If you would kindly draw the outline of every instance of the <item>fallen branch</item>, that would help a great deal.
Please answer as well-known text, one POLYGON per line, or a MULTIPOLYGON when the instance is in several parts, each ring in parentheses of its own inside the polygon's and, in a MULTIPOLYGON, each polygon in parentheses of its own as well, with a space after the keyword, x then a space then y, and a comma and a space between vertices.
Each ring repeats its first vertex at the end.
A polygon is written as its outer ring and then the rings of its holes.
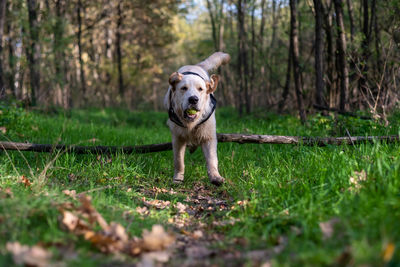
MULTIPOLYGON (((376 142, 395 143, 400 142, 400 136, 360 136, 338 137, 308 137, 288 136, 266 135, 232 134, 217 134, 218 142, 234 142, 242 144, 246 143, 265 144, 288 144, 314 146, 339 145, 354 145, 364 143, 372 143, 376 142)), ((52 152, 57 150, 61 150, 78 154, 109 154, 122 153, 126 154, 139 153, 146 153, 166 151, 172 149, 172 143, 167 143, 136 146, 85 146, 63 145, 38 144, 11 142, 4 142, 0 141, 0 150, 16 150, 23 151, 46 152, 52 152)))
POLYGON ((313 107, 318 110, 319 110, 327 111, 336 112, 342 115, 347 116, 359 118, 363 120, 372 120, 372 117, 368 116, 364 116, 356 114, 357 113, 342 111, 335 108, 331 108, 315 104, 314 103, 313 107))

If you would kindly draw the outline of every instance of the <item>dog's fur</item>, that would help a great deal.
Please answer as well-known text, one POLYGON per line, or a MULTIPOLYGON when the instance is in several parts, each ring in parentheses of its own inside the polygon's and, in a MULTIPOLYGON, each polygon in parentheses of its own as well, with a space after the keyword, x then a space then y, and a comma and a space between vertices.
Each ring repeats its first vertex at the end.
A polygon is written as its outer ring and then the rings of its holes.
POLYGON ((195 65, 187 65, 180 68, 170 76, 169 81, 170 86, 164 99, 164 104, 168 111, 171 106, 184 127, 178 125, 169 119, 167 123, 171 131, 174 157, 174 175, 173 180, 176 184, 182 182, 184 178, 184 157, 186 146, 190 148, 195 148, 201 146, 206 160, 208 177, 213 184, 218 185, 224 183, 224 178, 219 174, 218 167, 217 148, 216 125, 215 112, 213 111, 209 119, 199 125, 200 122, 211 112, 212 108, 210 96, 217 88, 219 77, 214 74, 209 76, 208 72, 216 69, 221 65, 229 63, 230 55, 220 52, 216 52, 205 60, 195 65), (187 109, 195 109, 198 111, 196 115, 188 116, 187 109), (197 103, 190 102, 190 97, 199 99, 197 103), (182 75, 186 72, 191 72, 199 75, 190 74, 182 75))

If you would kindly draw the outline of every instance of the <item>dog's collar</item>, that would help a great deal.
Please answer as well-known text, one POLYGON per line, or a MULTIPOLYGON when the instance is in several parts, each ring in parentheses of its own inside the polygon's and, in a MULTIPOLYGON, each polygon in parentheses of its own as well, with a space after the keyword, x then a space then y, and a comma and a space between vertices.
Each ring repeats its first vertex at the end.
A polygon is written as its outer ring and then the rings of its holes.
MULTIPOLYGON (((217 101, 212 93, 211 95, 210 93, 210 100, 211 110, 208 114, 204 115, 203 114, 203 119, 194 127, 196 128, 208 120, 216 109, 217 101)), ((169 119, 177 125, 183 128, 187 128, 180 120, 176 113, 174 111, 172 105, 172 100, 170 96, 170 107, 168 111, 169 117, 169 119)))
POLYGON ((203 78, 200 74, 194 72, 186 71, 188 72, 184 72, 180 74, 187 75, 195 75, 199 77, 205 81, 207 80, 203 78))

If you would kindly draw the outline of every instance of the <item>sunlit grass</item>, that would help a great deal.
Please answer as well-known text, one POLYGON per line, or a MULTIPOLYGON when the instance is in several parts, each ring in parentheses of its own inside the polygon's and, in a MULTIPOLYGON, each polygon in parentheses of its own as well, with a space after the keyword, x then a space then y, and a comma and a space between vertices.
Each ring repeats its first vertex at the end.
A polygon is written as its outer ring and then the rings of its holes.
MULTIPOLYGON (((149 229, 154 223, 160 223, 171 229, 168 220, 175 212, 172 208, 163 210, 152 210, 149 216, 143 219, 135 211, 136 207, 142 206, 143 189, 154 187, 191 190, 196 181, 215 191, 215 196, 228 195, 226 199, 232 208, 228 211, 218 212, 202 219, 209 225, 208 231, 223 234, 225 238, 222 243, 211 244, 216 248, 231 247, 242 251, 273 248, 281 236, 288 240, 285 249, 273 257, 272 263, 279 265, 329 265, 338 263, 340 255, 348 250, 355 265, 368 263, 373 266, 385 264, 381 253, 389 241, 399 246, 400 189, 400 146, 396 144, 383 144, 348 146, 309 147, 285 145, 266 145, 222 143, 218 148, 221 174, 229 180, 222 188, 214 188, 207 179, 205 164, 201 151, 186 155, 186 175, 184 184, 176 187, 172 183, 172 155, 170 151, 149 154, 101 156, 94 155, 52 154, 25 152, 0 152, 0 188, 11 188, 14 197, 0 197, 0 265, 10 264, 11 258, 5 251, 5 242, 18 241, 25 244, 52 243, 72 244, 79 257, 71 262, 78 262, 82 265, 95 265, 101 262, 112 261, 111 257, 101 256, 84 241, 63 231, 59 226, 57 204, 70 199, 61 192, 67 188, 92 195, 94 205, 107 220, 120 222, 133 235, 139 235, 145 227, 149 229), (358 190, 353 190, 349 180, 355 173, 365 171, 367 179, 358 190), (323 236, 319 223, 337 219, 333 236, 329 238, 323 236), (36 185, 42 176, 41 186, 26 187, 20 183, 20 175, 24 175, 36 185), (211 226, 214 220, 225 221, 233 218, 238 219, 233 225, 211 226), (236 238, 245 238, 240 244, 235 243, 236 238), (43 169, 51 162, 45 174, 43 169)), ((68 113, 61 112, 53 114, 29 113, 15 109, 3 110, 0 121, 8 130, 0 139, 5 140, 51 143, 113 145, 137 145, 166 142, 170 141, 170 134, 165 122, 168 114, 155 112, 129 112, 125 110, 74 110, 68 113)), ((346 129, 352 135, 386 135, 399 133, 398 115, 392 117, 388 127, 375 122, 342 117, 335 122, 333 117, 312 116, 303 127, 295 117, 266 114, 259 112, 240 118, 232 108, 217 109, 217 132, 317 136, 346 135, 346 129)), ((155 197, 173 202, 185 202, 186 192, 174 195, 162 194, 155 197)), ((391 261, 393 265, 400 262, 400 255, 397 248, 391 261)))

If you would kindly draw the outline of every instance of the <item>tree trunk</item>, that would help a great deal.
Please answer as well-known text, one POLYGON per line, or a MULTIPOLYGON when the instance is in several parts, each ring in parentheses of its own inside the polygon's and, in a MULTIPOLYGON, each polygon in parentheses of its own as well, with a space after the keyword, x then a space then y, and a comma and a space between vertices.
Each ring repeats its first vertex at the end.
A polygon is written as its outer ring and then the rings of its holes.
POLYGON ((322 5, 324 13, 324 27, 326 35, 327 52, 326 61, 327 82, 324 83, 327 89, 327 93, 329 97, 329 107, 335 106, 336 100, 334 86, 335 79, 334 78, 334 54, 333 35, 332 30, 333 26, 332 19, 332 0, 329 0, 326 6, 322 5))
POLYGON ((362 57, 359 68, 361 73, 360 72, 359 86, 359 90, 363 92, 364 96, 368 96, 368 89, 369 89, 367 84, 368 74, 368 62, 370 54, 369 47, 370 41, 369 18, 369 0, 362 0, 363 14, 363 40, 361 45, 362 49, 362 57))
POLYGON ((3 35, 5 19, 6 4, 6 0, 0 0, 0 100, 3 96, 4 93, 5 95, 5 88, 4 69, 4 65, 3 58, 4 60, 3 51, 3 35))
POLYGON ((7 13, 9 13, 5 16, 9 19, 6 26, 8 39, 8 62, 9 72, 7 73, 7 77, 8 85, 11 90, 13 96, 16 98, 18 97, 16 92, 15 83, 15 61, 13 44, 13 40, 11 24, 11 18, 12 7, 10 3, 7 8, 7 13))
POLYGON ((121 0, 118 2, 117 11, 118 15, 117 13, 118 18, 117 19, 116 40, 116 48, 117 60, 118 72, 119 90, 119 94, 122 102, 124 98, 124 86, 123 82, 122 61, 121 40, 121 30, 123 18, 121 6, 122 5, 122 1, 121 0))
POLYGON ((81 86, 82 94, 84 102, 86 99, 86 81, 85 76, 84 63, 82 55, 83 51, 82 46, 82 18, 81 13, 83 8, 81 0, 78 0, 77 11, 78 32, 77 33, 78 50, 79 58, 79 69, 81 86))
POLYGON ((36 105, 37 95, 39 94, 40 86, 40 79, 39 62, 38 39, 38 35, 39 31, 38 26, 37 11, 37 7, 36 0, 27 0, 28 12, 29 23, 30 39, 30 46, 26 49, 27 53, 28 63, 29 61, 31 95, 30 93, 30 103, 33 107, 36 105))
POLYGON ((244 106, 246 113, 250 113, 250 96, 248 86, 248 77, 249 73, 248 71, 247 56, 246 35, 245 26, 246 0, 242 1, 243 0, 238 0, 238 32, 239 30, 238 39, 238 69, 239 79, 240 89, 239 87, 240 92, 244 92, 244 99, 241 99, 241 103, 239 107, 239 113, 242 114, 243 112, 243 106, 244 106))
POLYGON ((279 103, 278 108, 278 112, 281 113, 282 113, 285 103, 289 94, 290 83, 292 70, 291 71, 292 63, 292 41, 290 40, 288 53, 287 66, 286 79, 285 84, 283 89, 281 101, 279 103))
POLYGON ((352 43, 354 39, 354 34, 355 30, 353 14, 353 5, 352 0, 347 0, 348 11, 350 26, 350 39, 352 43))
POLYGON ((337 34, 337 43, 338 71, 340 82, 340 101, 339 108, 341 111, 345 111, 348 105, 347 101, 348 101, 347 97, 349 85, 348 71, 346 59, 346 53, 347 47, 345 35, 345 30, 343 21, 343 17, 342 0, 334 0, 335 10, 336 14, 337 34))
POLYGON ((322 31, 323 23, 323 15, 322 0, 314 0, 315 14, 315 65, 316 85, 316 89, 315 100, 317 105, 322 105, 324 101, 323 102, 324 89, 325 91, 323 76, 324 76, 323 63, 323 35, 322 31))
POLYGON ((210 1, 211 0, 207 0, 207 6, 209 13, 212 30, 212 36, 215 50, 218 51, 219 51, 218 46, 217 34, 216 25, 216 15, 214 14, 213 7, 210 1))
POLYGON ((303 103, 303 98, 300 77, 299 54, 298 30, 297 13, 297 7, 296 0, 290 0, 290 23, 291 27, 290 34, 290 40, 292 44, 292 55, 293 71, 297 101, 300 119, 303 124, 306 120, 306 116, 303 103))

